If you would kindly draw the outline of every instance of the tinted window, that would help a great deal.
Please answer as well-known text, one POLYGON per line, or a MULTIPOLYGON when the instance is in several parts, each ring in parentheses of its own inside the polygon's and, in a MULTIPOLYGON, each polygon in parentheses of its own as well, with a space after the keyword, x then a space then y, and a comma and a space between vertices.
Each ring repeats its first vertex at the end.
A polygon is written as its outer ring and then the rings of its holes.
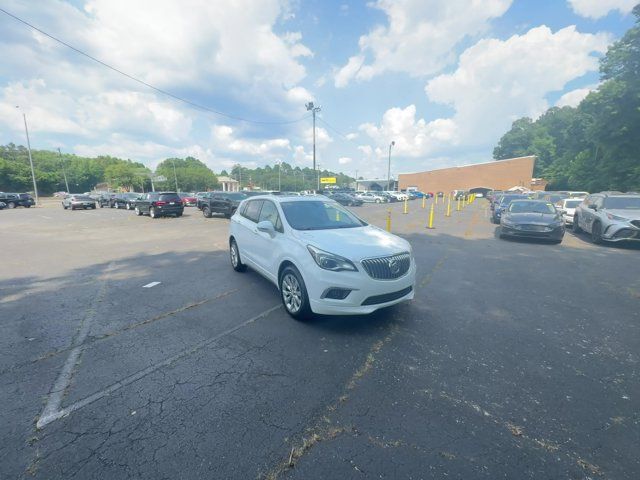
POLYGON ((610 209, 640 209, 640 196, 638 197, 611 197, 607 198, 605 202, 605 206, 610 209))
POLYGON ((556 213, 555 207, 550 203, 545 202, 523 201, 515 200, 510 204, 509 211, 512 213, 536 213, 545 214, 556 213))
POLYGON ((181 202, 180 198, 177 194, 173 193, 170 193, 166 194, 162 194, 158 197, 160 201, 171 202, 181 202))
POLYGON ((258 222, 259 216, 263 201, 261 200, 249 201, 243 213, 243 216, 250 220, 254 222, 258 222))
POLYGON ((568 208, 574 208, 578 206, 581 202, 581 200, 572 200, 570 201, 566 201, 565 203, 565 207, 568 208))

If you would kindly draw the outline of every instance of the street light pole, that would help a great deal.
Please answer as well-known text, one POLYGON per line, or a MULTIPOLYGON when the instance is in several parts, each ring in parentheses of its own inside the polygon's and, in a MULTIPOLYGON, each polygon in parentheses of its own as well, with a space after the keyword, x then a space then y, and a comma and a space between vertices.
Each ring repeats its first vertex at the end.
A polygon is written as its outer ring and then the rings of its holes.
POLYGON ((60 148, 58 146, 58 150, 61 162, 62 169, 66 187, 66 192, 69 193, 70 193, 65 169, 63 157, 62 157, 60 148))
MULTIPOLYGON (((35 174, 30 146, 30 142, 27 124, 26 115, 23 111, 23 117, 28 148, 28 154, 30 165, 35 197, 35 203, 37 204, 39 203, 39 199, 36 181, 35 174)), ((18 105, 16 108, 20 108, 18 105)))
POLYGON ((281 189, 281 166, 282 162, 283 161, 279 160, 275 162, 278 166, 278 190, 280 193, 281 189))
POLYGON ((387 191, 390 191, 390 172, 391 152, 391 147, 395 145, 395 141, 392 141, 389 146, 388 166, 387 183, 387 191))
POLYGON ((178 186, 176 170, 175 161, 172 159, 173 168, 174 172, 174 177, 176 189, 176 193, 180 191, 179 190, 178 186))
MULTIPOLYGON (((321 110, 321 107, 316 107, 313 102, 308 102, 306 105, 307 111, 312 111, 313 123, 313 166, 314 172, 316 169, 316 113, 321 110)), ((317 190, 318 192, 320 188, 320 184, 319 175, 318 173, 317 190)))

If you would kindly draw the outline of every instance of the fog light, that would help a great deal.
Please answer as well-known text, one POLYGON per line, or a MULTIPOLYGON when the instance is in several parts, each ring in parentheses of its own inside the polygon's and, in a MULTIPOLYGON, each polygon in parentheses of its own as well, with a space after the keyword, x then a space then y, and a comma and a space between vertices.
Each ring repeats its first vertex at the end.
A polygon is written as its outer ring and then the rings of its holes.
POLYGON ((341 300, 345 299, 351 291, 350 289, 336 288, 328 288, 324 293, 321 298, 324 298, 341 300))

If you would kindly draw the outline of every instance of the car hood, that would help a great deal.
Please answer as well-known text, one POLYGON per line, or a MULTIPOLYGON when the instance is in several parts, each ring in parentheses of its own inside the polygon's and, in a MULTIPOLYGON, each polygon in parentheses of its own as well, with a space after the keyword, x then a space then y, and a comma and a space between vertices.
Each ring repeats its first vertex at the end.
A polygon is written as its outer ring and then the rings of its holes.
POLYGON ((640 209, 607 209, 606 212, 611 214, 632 220, 640 220, 640 209))
POLYGON ((538 213, 511 213, 503 215, 503 219, 510 221, 514 223, 529 224, 538 225, 547 225, 554 222, 558 220, 557 214, 553 213, 544 214, 538 213))
POLYGON ((363 227, 323 230, 295 231, 294 235, 303 243, 312 245, 323 250, 357 261, 367 258, 390 255, 410 251, 411 247, 408 241, 376 227, 370 225, 363 227))

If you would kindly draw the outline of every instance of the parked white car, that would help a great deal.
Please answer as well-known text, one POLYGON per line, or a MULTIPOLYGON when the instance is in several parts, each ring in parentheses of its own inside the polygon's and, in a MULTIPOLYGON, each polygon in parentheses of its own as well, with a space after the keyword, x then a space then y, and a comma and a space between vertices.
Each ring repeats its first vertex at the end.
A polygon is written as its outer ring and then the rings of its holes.
POLYGON ((283 304, 288 313, 295 318, 304 319, 315 313, 337 315, 368 314, 378 309, 412 299, 414 295, 416 267, 410 244, 406 240, 368 224, 334 201, 323 197, 298 197, 258 196, 244 200, 231 218, 229 238, 231 266, 237 271, 243 271, 247 265, 278 286, 283 304))
POLYGON ((394 191, 386 191, 385 193, 389 194, 395 198, 399 201, 402 201, 407 200, 411 197, 407 194, 402 192, 394 191))
POLYGON ((566 226, 572 226, 574 217, 575 209, 583 200, 582 198, 568 198, 560 201, 555 204, 556 208, 561 214, 566 226))
POLYGON ((380 195, 378 195, 372 192, 358 192, 360 193, 356 193, 357 198, 361 200, 366 203, 383 203, 388 202, 386 198, 380 195))

